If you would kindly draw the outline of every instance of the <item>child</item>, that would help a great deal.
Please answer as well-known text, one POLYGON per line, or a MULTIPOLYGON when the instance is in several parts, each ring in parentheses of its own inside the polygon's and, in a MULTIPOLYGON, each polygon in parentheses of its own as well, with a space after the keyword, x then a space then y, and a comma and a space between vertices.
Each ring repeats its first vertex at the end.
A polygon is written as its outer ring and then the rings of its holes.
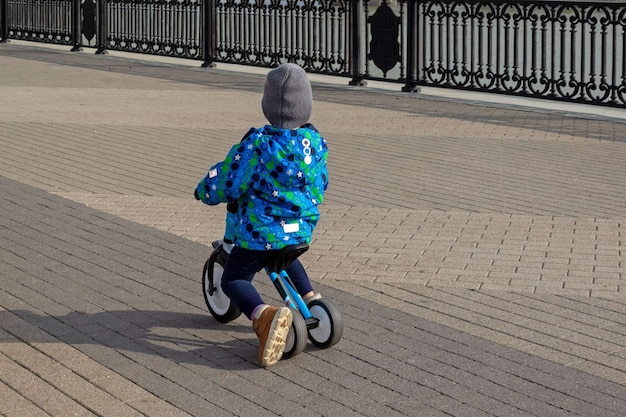
MULTIPOLYGON (((252 322, 252 326, 260 340, 258 360, 263 367, 275 364, 282 356, 292 320, 291 310, 286 307, 275 307, 266 305, 252 284, 253 276, 261 270, 274 252, 289 245, 310 242, 312 233, 319 219, 318 205, 322 203, 328 180, 326 167, 327 151, 326 142, 312 125, 308 123, 312 108, 312 90, 305 71, 296 64, 283 64, 269 72, 266 79, 262 103, 263 112, 270 124, 260 128, 251 128, 239 144, 234 145, 224 160, 210 168, 208 174, 198 185, 195 192, 196 198, 209 205, 228 203, 227 225, 225 238, 234 244, 223 273, 221 283, 222 290, 252 322)), ((297 259, 286 269, 296 288, 306 301, 321 297, 314 292, 303 266, 297 259)))

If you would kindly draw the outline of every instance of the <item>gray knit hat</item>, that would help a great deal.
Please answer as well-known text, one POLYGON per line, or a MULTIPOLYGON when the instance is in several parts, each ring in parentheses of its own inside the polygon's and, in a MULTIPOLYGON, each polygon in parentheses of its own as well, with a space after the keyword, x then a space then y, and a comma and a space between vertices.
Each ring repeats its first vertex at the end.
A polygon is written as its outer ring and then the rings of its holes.
POLYGON ((295 129, 308 122, 311 114, 313 100, 311 86, 306 73, 300 66, 290 63, 286 63, 270 71, 267 75, 262 102, 262 107, 264 115, 271 124, 276 127, 288 129, 295 129))

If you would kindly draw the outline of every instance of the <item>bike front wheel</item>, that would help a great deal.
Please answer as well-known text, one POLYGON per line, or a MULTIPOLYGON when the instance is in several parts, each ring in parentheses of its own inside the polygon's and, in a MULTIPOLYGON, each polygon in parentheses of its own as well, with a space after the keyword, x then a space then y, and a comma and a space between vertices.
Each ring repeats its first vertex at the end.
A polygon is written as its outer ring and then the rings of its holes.
POLYGON ((203 280, 203 292, 206 304, 212 316, 218 321, 222 323, 227 323, 236 319, 242 314, 239 309, 222 290, 221 285, 221 279, 223 274, 225 263, 225 258, 219 254, 221 247, 214 251, 206 262, 203 271, 202 282, 203 280))

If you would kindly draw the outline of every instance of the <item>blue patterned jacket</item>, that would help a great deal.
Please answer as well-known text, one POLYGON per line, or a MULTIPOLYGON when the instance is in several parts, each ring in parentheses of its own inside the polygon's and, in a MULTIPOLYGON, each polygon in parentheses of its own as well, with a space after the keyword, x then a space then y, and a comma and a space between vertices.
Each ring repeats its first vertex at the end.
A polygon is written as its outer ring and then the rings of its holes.
POLYGON ((327 144, 313 125, 307 124, 295 130, 283 129, 268 125, 258 129, 252 127, 239 144, 234 146, 223 161, 211 167, 207 175, 197 186, 196 195, 203 202, 210 205, 237 202, 238 207, 231 229, 225 233, 232 236, 236 246, 254 250, 272 250, 298 243, 310 243, 312 233, 319 219, 318 205, 322 203, 328 183, 327 161, 327 144))

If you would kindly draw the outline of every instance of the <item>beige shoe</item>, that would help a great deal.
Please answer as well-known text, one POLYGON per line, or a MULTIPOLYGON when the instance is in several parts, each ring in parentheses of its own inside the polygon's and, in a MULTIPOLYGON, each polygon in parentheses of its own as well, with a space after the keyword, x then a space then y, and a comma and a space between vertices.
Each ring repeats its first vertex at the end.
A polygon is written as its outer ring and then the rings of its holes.
POLYGON ((287 335, 291 326, 293 317, 290 309, 286 307, 267 307, 261 314, 259 318, 253 320, 252 326, 260 341, 258 360, 259 364, 263 367, 274 365, 280 360, 284 352, 287 335))
POLYGON ((308 305, 311 301, 320 299, 322 298, 321 294, 316 292, 315 294, 305 298, 303 298, 303 301, 308 305))

